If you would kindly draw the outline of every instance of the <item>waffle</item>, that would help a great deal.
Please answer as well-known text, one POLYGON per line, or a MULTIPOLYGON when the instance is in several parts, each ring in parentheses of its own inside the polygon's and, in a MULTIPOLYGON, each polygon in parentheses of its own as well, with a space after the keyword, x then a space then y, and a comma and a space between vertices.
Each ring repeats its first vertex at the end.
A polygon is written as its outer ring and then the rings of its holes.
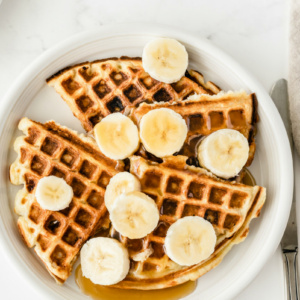
POLYGON ((186 98, 190 95, 196 93, 200 94, 205 93, 213 94, 217 93, 221 90, 211 82, 205 83, 202 75, 198 72, 191 70, 177 82, 172 84, 166 84, 155 80, 148 75, 144 70, 142 66, 142 62, 140 58, 120 57, 122 58, 112 58, 82 63, 63 69, 47 79, 47 83, 54 88, 67 103, 75 116, 79 119, 86 131, 90 131, 101 119, 111 113, 122 111, 128 106, 135 106, 142 102, 170 102, 186 98))
POLYGON ((250 147, 249 156, 247 166, 249 166, 254 158, 255 148, 255 141, 254 139, 256 123, 258 119, 256 111, 257 101, 254 93, 249 95, 243 91, 239 92, 222 92, 217 95, 195 95, 190 97, 185 101, 180 101, 172 103, 153 103, 151 104, 143 103, 136 108, 127 111, 135 123, 138 124, 143 116, 152 109, 165 107, 173 110, 181 115, 185 120, 189 129, 186 141, 184 146, 180 153, 189 157, 195 156, 195 150, 197 144, 203 136, 206 136, 215 131, 220 129, 227 128, 238 130, 248 139, 250 147))
POLYGON ((24 118, 19 122, 19 128, 25 135, 17 138, 14 145, 15 151, 19 154, 16 160, 10 167, 10 179, 13 184, 24 184, 24 188, 17 193, 15 204, 15 212, 19 215, 18 222, 19 231, 28 247, 33 247, 38 256, 58 283, 62 283, 68 278, 81 247, 100 225, 109 226, 103 223, 107 220, 107 212, 103 199, 106 186, 110 178, 123 168, 121 164, 104 156, 90 138, 79 136, 74 132, 51 121, 43 124, 24 118), (40 207, 34 196, 37 183, 42 177, 52 175, 64 178, 69 185, 73 188, 74 196, 69 207, 57 212, 45 210, 40 207))
POLYGON ((156 201, 160 213, 160 221, 156 229, 146 237, 142 239, 133 240, 120 236, 115 230, 111 230, 111 235, 119 240, 128 248, 130 256, 134 258, 137 254, 147 253, 151 254, 148 258, 137 261, 132 260, 131 268, 127 277, 114 287, 129 289, 153 289, 164 288, 180 284, 188 280, 195 280, 219 264, 222 259, 232 246, 244 240, 248 233, 250 220, 258 216, 265 200, 266 190, 258 186, 253 187, 220 180, 201 168, 190 167, 185 164, 185 157, 179 156, 167 159, 161 164, 154 163, 134 155, 131 159, 131 166, 130 171, 140 179, 143 191, 156 201), (215 229, 217 236, 217 243, 214 253, 206 260, 196 265, 189 267, 178 265, 167 257, 164 250, 164 241, 167 229, 174 222, 180 218, 195 215, 200 216, 211 222, 215 229))

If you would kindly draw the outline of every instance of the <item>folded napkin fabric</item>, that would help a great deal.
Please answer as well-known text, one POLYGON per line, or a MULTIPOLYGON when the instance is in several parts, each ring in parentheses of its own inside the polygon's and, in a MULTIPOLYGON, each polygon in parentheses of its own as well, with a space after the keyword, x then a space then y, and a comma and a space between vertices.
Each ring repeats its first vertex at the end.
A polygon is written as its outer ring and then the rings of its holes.
POLYGON ((289 74, 288 87, 290 106, 290 113, 292 125, 293 136, 295 145, 298 152, 300 155, 300 0, 292 0, 290 10, 290 20, 289 53, 289 74))

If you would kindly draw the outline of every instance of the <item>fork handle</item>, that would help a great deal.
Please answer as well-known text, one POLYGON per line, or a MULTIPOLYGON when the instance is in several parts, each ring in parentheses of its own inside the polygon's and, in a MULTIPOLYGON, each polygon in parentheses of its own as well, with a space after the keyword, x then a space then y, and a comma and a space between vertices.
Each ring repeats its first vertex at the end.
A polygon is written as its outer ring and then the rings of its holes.
POLYGON ((297 248, 291 250, 285 249, 283 249, 283 254, 285 259, 286 273, 287 284, 288 296, 288 300, 299 300, 298 289, 298 279, 297 264, 297 260, 298 248, 296 247, 297 248))

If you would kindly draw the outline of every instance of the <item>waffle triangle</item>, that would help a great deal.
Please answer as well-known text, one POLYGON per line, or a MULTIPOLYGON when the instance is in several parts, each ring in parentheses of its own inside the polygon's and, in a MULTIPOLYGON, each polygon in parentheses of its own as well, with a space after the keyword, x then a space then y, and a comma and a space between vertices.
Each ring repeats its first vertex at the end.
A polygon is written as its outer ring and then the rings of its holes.
POLYGON ((139 240, 132 240, 118 236, 114 230, 112 235, 126 245, 131 256, 135 257, 137 251, 146 253, 146 249, 151 249, 150 256, 145 260, 133 262, 128 276, 115 286, 122 288, 149 289, 157 289, 177 285, 189 280, 195 280, 219 264, 231 248, 245 239, 249 230, 249 223, 253 218, 258 217, 265 200, 266 194, 265 188, 257 186, 249 186, 221 180, 201 168, 186 166, 186 157, 179 156, 167 159, 161 164, 154 163, 134 155, 131 159, 131 173, 135 175, 140 179, 142 186, 142 191, 154 199, 160 211, 160 221, 158 226, 153 232, 143 239, 139 240), (190 267, 180 266, 168 258, 164 250, 164 240, 168 227, 179 218, 196 215, 203 217, 213 224, 217 237, 217 242, 214 253, 206 260, 196 265, 190 267))
POLYGON ((24 184, 24 188, 17 193, 15 203, 15 212, 19 215, 18 222, 18 228, 25 242, 29 247, 33 247, 38 256, 46 266, 48 270, 58 283, 63 283, 71 273, 72 267, 79 253, 80 248, 99 226, 108 226, 107 212, 103 199, 106 186, 113 175, 123 169, 123 165, 104 156, 92 140, 51 121, 44 124, 32 121, 24 117, 19 124, 19 128, 25 135, 17 138, 14 145, 15 150, 19 155, 10 168, 10 180, 14 185, 24 184), (56 212, 42 209, 36 200, 34 195, 37 183, 42 177, 53 175, 64 178, 69 185, 73 188, 74 196, 69 207, 61 211, 56 212))
POLYGON ((61 70, 46 80, 49 86, 54 87, 58 94, 66 101, 73 113, 80 121, 85 130, 89 131, 104 117, 111 113, 122 111, 129 106, 135 106, 142 102, 170 102, 185 98, 195 93, 201 94, 206 93, 214 94, 221 90, 211 82, 205 83, 202 75, 198 72, 191 70, 177 82, 172 84, 167 84, 157 81, 149 76, 143 69, 141 58, 120 57, 122 58, 111 58, 78 64, 61 70))

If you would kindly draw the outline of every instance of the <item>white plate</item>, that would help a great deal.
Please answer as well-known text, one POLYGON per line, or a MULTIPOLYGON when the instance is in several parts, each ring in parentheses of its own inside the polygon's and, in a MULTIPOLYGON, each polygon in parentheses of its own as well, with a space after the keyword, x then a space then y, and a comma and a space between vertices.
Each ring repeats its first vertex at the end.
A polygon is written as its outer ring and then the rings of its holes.
POLYGON ((46 299, 90 299, 80 293, 74 281, 74 275, 62 286, 56 285, 34 253, 23 244, 16 226, 16 217, 13 211, 14 197, 19 187, 14 187, 9 183, 8 172, 9 165, 16 157, 12 147, 15 136, 21 134, 16 128, 20 117, 27 116, 38 121, 54 120, 73 129, 82 131, 79 121, 75 119, 67 106, 53 89, 46 85, 45 79, 62 68, 83 61, 123 55, 134 56, 141 56, 143 47, 147 41, 156 36, 163 36, 175 38, 184 43, 189 53, 190 67, 202 72, 207 80, 211 80, 224 89, 242 89, 256 93, 259 103, 260 120, 258 128, 256 157, 251 169, 259 185, 267 187, 267 200, 260 217, 251 223, 249 237, 241 244, 234 247, 219 266, 199 279, 197 289, 186 299, 231 299, 241 291, 257 274, 278 245, 287 221, 291 204, 293 185, 293 166, 287 136, 279 115, 271 99, 258 82, 233 60, 208 42, 181 30, 166 27, 136 24, 104 27, 100 30, 80 34, 47 51, 26 69, 16 81, 4 99, 0 117, 0 141, 2 148, 0 155, 0 186, 2 194, 0 205, 0 244, 12 263, 25 280, 46 299))

